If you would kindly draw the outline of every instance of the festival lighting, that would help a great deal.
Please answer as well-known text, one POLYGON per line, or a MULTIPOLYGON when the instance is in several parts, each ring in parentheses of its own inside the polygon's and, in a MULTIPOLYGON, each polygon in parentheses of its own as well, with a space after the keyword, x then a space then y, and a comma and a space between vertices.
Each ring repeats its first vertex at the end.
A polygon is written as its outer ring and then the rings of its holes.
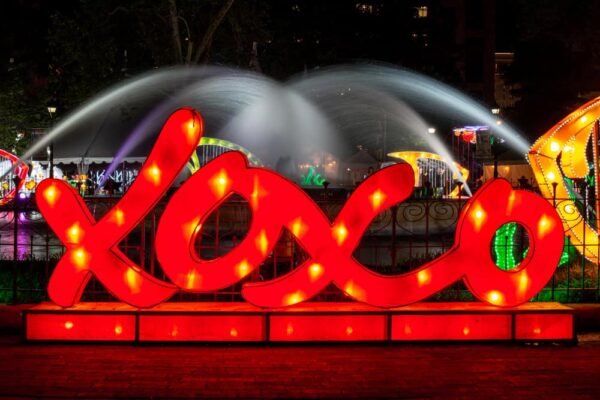
POLYGON ((118 303, 83 303, 74 309, 60 309, 55 306, 42 305, 26 310, 26 336, 28 340, 85 341, 171 342, 192 341, 208 342, 305 341, 353 341, 488 340, 570 340, 573 336, 572 314, 567 307, 545 304, 541 307, 532 303, 509 309, 490 309, 489 305, 474 303, 420 303, 402 308, 382 309, 354 303, 311 303, 295 306, 288 310, 262 310, 245 303, 178 303, 164 304, 148 310, 137 309, 118 303))
POLYGON ((161 176, 161 172, 160 168, 155 164, 157 163, 151 163, 150 166, 143 168, 143 172, 152 183, 157 187, 160 183, 161 176))
MULTIPOLYGON (((249 161, 251 165, 258 166, 262 166, 262 162, 253 154, 245 148, 235 143, 226 140, 208 137, 202 137, 198 145, 197 149, 201 151, 202 148, 208 146, 212 146, 229 150, 236 151, 243 153, 249 161)), ((188 170, 193 174, 194 173, 201 168, 201 162, 199 157, 197 151, 194 151, 188 164, 187 165, 188 170)))
POLYGON ((313 166, 308 166, 308 170, 306 175, 301 175, 301 180, 300 184, 303 186, 323 186, 326 181, 320 174, 316 172, 316 168, 313 166))
POLYGON ((431 277, 430 272, 425 270, 422 270, 417 273, 417 278, 418 284, 420 287, 426 285, 430 283, 431 277))
POLYGON ((183 109, 176 112, 168 119, 144 165, 141 173, 117 205, 99 220, 95 221, 79 193, 66 182, 56 179, 46 179, 39 184, 36 198, 39 208, 49 225, 66 247, 67 251, 55 269, 48 285, 49 296, 56 304, 66 307, 76 304, 92 274, 119 299, 139 307, 149 307, 162 302, 174 294, 177 290, 172 284, 159 280, 138 267, 119 250, 117 245, 141 220, 159 200, 185 166, 201 135, 202 123, 200 115, 190 109, 183 109), (78 243, 72 243, 69 237, 69 229, 76 223, 85 234, 78 243), (189 139, 189 118, 195 119, 195 136, 193 143, 189 139), (123 279, 135 275, 141 290, 132 290, 129 284, 130 279, 123 279))
POLYGON ((67 235, 71 243, 75 244, 79 243, 81 234, 81 229, 79 228, 79 224, 80 223, 76 222, 67 230, 67 235))
POLYGON ((299 217, 292 221, 291 226, 291 231, 294 236, 298 238, 301 238, 306 232, 306 227, 303 223, 301 217, 299 217))
MULTIPOLYGON (((418 182, 420 177, 418 161, 420 159, 425 159, 441 161, 448 164, 450 162, 440 155, 434 153, 411 151, 403 151, 401 152, 397 152, 389 153, 388 156, 395 158, 401 159, 408 163, 412 167, 414 174, 414 183, 418 182)), ((462 177, 462 181, 467 182, 469 175, 469 170, 454 161, 453 166, 459 171, 462 177)), ((455 187, 448 197, 455 198, 459 197, 459 196, 460 187, 455 187)), ((453 179, 458 179, 458 175, 453 174, 453 179)))
POLYGON ((135 315, 81 314, 79 314, 69 315, 68 317, 49 314, 41 314, 29 319, 27 323, 28 335, 28 339, 33 340, 83 340, 106 341, 133 341, 135 338, 135 315))
MULTIPOLYGON (((314 201, 294 183, 270 170, 251 166, 240 152, 228 152, 209 162, 189 178, 171 197, 159 222, 156 238, 157 258, 172 284, 154 278, 120 252, 117 245, 156 204, 185 165, 201 134, 201 117, 191 110, 183 109, 173 114, 166 123, 140 174, 117 205, 98 221, 94 220, 79 194, 64 181, 50 179, 42 182, 36 197, 40 210, 68 250, 55 269, 48 288, 51 297, 58 305, 69 306, 78 302, 82 291, 92 274, 117 298, 135 307, 149 307, 164 301, 179 290, 198 293, 215 291, 233 285, 258 268, 273 249, 284 227, 289 230, 307 255, 306 261, 287 274, 270 281, 244 283, 241 294, 249 302, 259 307, 276 308, 294 305, 313 298, 332 283, 355 300, 379 307, 396 307, 423 300, 462 278, 470 291, 481 301, 497 306, 509 307, 524 303, 541 290, 552 275, 560 258, 564 235, 557 214, 545 200, 531 192, 515 190, 504 180, 489 181, 466 203, 458 218, 455 245, 441 257, 411 272, 395 276, 379 275, 361 264, 352 256, 369 224, 378 214, 409 197, 414 185, 414 173, 409 164, 397 164, 375 172, 355 190, 335 219, 331 222, 314 201), (233 250, 222 256, 209 260, 202 259, 195 251, 193 245, 206 218, 234 193, 251 202, 253 196, 261 199, 252 208, 252 223, 246 236, 233 250), (508 222, 518 222, 528 231, 531 247, 517 271, 503 271, 496 266, 489 249, 497 230, 508 222), (198 122, 195 141, 189 139, 189 117, 198 122), (75 225, 81 234, 74 244, 70 232, 75 225), (258 181, 263 195, 256 196, 258 181), (203 199, 190 204, 189 199, 203 199)), ((345 329, 350 326, 352 339, 364 334, 359 321, 340 321, 340 335, 348 336, 345 329)), ((183 321, 164 324, 179 337, 190 335, 183 321)), ((242 337, 241 326, 228 322, 223 327, 223 334, 228 335, 233 325, 242 337)), ((296 329, 293 336, 302 335, 298 323, 290 320, 296 329)), ((475 333, 470 323, 470 335, 475 333)))
POLYGON ((511 270, 517 267, 519 263, 516 259, 514 253, 514 248, 516 247, 515 238, 518 225, 515 223, 509 223, 500 227, 496 234, 494 241, 493 250, 496 257, 496 263, 501 270, 511 270))
POLYGON ((35 180, 28 180, 25 184, 26 189, 30 191, 34 191, 32 190, 35 189, 35 188, 37 184, 35 180))
MULTIPOLYGON (((464 141, 468 143, 475 144, 477 139, 478 132, 485 131, 489 131, 489 126, 477 126, 467 126, 453 129, 454 135, 461 138, 464 141)), ((498 119, 496 122, 497 126, 501 124, 501 120, 498 119)))
POLYGON ((18 185, 9 190, 8 189, 10 185, 6 182, 6 186, 3 185, 3 189, 8 190, 0 199, 0 206, 8 203, 13 200, 18 192, 24 184, 28 174, 29 168, 26 163, 22 161, 17 157, 13 154, 4 150, 0 149, 0 159, 7 159, 11 164, 11 168, 15 168, 12 173, 17 179, 18 185))
POLYGON ((114 213, 113 216, 113 220, 116 225, 120 227, 121 226, 123 225, 125 221, 124 217, 124 213, 121 209, 117 208, 114 213))
POLYGON ((380 190, 376 190, 370 197, 373 209, 376 211, 378 211, 382 203, 385 198, 385 194, 380 190))
POLYGON ((242 260, 237 266, 237 274, 240 279, 245 277, 251 270, 247 260, 242 260))
POLYGON ((75 265, 77 270, 83 270, 87 269, 87 267, 90 255, 82 246, 78 248, 74 248, 71 254, 71 262, 75 265))
POLYGON ((314 317, 299 315, 295 315, 283 316, 275 315, 270 318, 270 339, 273 341, 285 342, 290 341, 333 341, 384 340, 386 333, 386 318, 382 315, 367 315, 359 317, 352 315, 341 315, 321 316, 316 319, 314 317))
POLYGON ((336 239, 338 246, 342 245, 346 239, 348 235, 348 231, 344 223, 342 222, 341 222, 335 226, 334 229, 334 235, 336 239))
POLYGON ((323 273, 323 269, 321 265, 317 263, 313 263, 309 268, 309 273, 312 281, 313 281, 319 278, 323 273))
POLYGON ((504 340, 511 337, 511 316, 503 314, 471 314, 467 314, 458 316, 446 314, 430 315, 427 320, 423 320, 417 315, 400 315, 392 317, 392 339, 399 341, 413 341, 446 340, 452 341, 463 340, 474 340, 489 339, 504 340))
MULTIPOLYGON (((600 118, 600 98, 596 98, 571 113, 559 122, 536 141, 529 151, 528 158, 541 193, 552 204, 556 198, 556 210, 561 218, 563 227, 569 236, 574 247, 593 263, 598 263, 600 244, 598 234, 598 226, 592 226, 589 219, 583 216, 577 204, 577 200, 570 179, 579 179, 587 177, 591 171, 590 166, 592 160, 594 166, 594 181, 598 182, 598 151, 596 143, 598 142, 598 128, 597 123, 600 118), (594 159, 588 160, 586 154, 588 143, 592 143, 592 152, 594 159)), ((600 199, 599 185, 595 184, 593 188, 596 199, 600 199)), ((596 203, 589 205, 596 209, 596 216, 600 210, 600 200, 596 203)), ((556 228, 540 226, 539 229, 543 231, 556 228)))

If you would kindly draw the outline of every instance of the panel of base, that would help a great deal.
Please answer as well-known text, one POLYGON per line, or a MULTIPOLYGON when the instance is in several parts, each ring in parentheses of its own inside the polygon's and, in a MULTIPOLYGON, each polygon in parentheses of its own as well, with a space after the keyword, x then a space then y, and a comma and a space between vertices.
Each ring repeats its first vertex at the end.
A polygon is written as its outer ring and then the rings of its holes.
POLYGON ((40 305, 24 312, 24 338, 29 341, 57 341, 182 342, 329 342, 368 341, 372 342, 457 341, 545 341, 570 341, 574 339, 572 309, 556 303, 529 303, 519 307, 504 309, 473 303, 423 303, 400 308, 382 309, 349 303, 306 303, 301 306, 274 310, 264 310, 242 303, 169 303, 150 309, 137 309, 118 303, 85 303, 75 307, 63 309, 50 304, 40 305))

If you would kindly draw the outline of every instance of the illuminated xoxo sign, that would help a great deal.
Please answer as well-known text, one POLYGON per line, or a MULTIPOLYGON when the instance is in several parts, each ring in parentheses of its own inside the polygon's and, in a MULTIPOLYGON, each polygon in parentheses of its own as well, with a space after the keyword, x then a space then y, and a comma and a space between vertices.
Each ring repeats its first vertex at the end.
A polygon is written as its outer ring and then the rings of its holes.
POLYGON ((136 307, 149 307, 165 301, 179 290, 194 292, 214 291, 234 284, 255 270, 273 249, 283 228, 291 232, 309 256, 309 260, 287 274, 271 281, 245 284, 241 293, 248 302, 264 307, 282 307, 310 299, 332 282, 352 298, 375 306, 388 307, 404 305, 424 299, 462 278, 475 296, 493 305, 512 306, 525 302, 541 290, 553 274, 561 255, 564 234, 557 213, 544 199, 530 192, 515 190, 504 180, 491 181, 482 187, 463 208, 457 224, 455 245, 442 256, 412 272, 396 276, 383 276, 368 269, 351 257, 363 233, 377 214, 409 197, 413 187, 413 172, 408 164, 400 164, 385 168, 372 175, 357 188, 332 223, 310 197, 292 182, 270 170, 250 167, 242 154, 235 152, 227 153, 210 162, 189 178, 170 199, 159 223, 156 239, 157 257, 172 284, 157 279, 137 266, 116 247, 156 204, 184 167, 201 137, 202 121, 199 114, 188 108, 174 113, 166 122, 138 177, 116 206, 98 221, 94 220, 83 200, 75 190, 63 181, 51 179, 40 182, 36 197, 40 211, 67 249, 52 275, 48 288, 51 299, 61 306, 70 306, 78 302, 90 277, 93 273, 115 297, 136 307), (212 260, 203 260, 195 253, 194 242, 204 220, 234 192, 247 199, 254 217, 244 240, 228 254, 212 260), (530 239, 530 247, 526 257, 517 270, 503 271, 497 268, 491 256, 489 246, 498 228, 507 222, 518 222, 525 227, 530 239), (202 199, 198 204, 189 199, 202 199))

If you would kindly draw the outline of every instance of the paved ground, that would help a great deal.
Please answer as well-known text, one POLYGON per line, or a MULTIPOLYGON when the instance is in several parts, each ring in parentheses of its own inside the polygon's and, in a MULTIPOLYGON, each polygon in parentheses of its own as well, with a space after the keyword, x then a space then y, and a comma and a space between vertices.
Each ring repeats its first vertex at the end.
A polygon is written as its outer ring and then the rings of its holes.
POLYGON ((273 347, 259 346, 210 347, 192 346, 38 345, 22 344, 17 336, 3 335, 0 339, 0 398, 38 397, 67 398, 79 397, 92 398, 118 397, 159 398, 207 397, 212 398, 233 397, 256 398, 282 397, 441 398, 590 398, 600 398, 600 335, 585 335, 578 346, 486 345, 356 345, 273 347))
MULTIPOLYGON (((23 344, 17 335, 21 327, 19 313, 24 306, 0 306, 0 399, 9 398, 186 398, 195 397, 218 398, 230 397, 259 398, 351 397, 360 398, 508 398, 512 400, 520 398, 600 399, 600 333, 582 335, 578 346, 498 344, 476 345, 414 345, 258 346, 164 346, 96 345, 55 345, 23 344)), ((578 331, 600 332, 600 305, 578 305, 575 312, 578 331)))

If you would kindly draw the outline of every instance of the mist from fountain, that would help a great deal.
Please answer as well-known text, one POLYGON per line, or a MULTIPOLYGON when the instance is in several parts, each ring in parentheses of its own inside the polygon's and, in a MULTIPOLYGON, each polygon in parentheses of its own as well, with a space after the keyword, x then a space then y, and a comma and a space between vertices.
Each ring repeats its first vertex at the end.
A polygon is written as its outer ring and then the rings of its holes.
POLYGON ((439 115, 465 118, 473 123, 490 125, 514 149, 526 153, 530 145, 508 124, 495 126, 496 117, 483 106, 461 92, 429 77, 414 72, 382 65, 360 64, 327 68, 293 77, 285 82, 278 82, 256 73, 220 67, 182 67, 153 71, 110 88, 65 117, 41 140, 26 151, 22 158, 27 159, 50 143, 76 132, 81 125, 108 118, 116 104, 138 110, 139 115, 132 130, 115 135, 97 128, 100 141, 119 142, 116 150, 105 156, 114 158, 105 177, 141 144, 156 133, 169 114, 179 107, 190 106, 200 111, 205 123, 205 135, 236 142, 258 156, 266 166, 273 168, 282 159, 289 159, 295 165, 313 151, 327 151, 339 157, 345 157, 358 146, 384 151, 419 150, 434 152, 448 160, 448 165, 460 179, 460 171, 454 171, 452 155, 439 135, 428 133, 429 123, 413 108, 414 103, 439 115))

